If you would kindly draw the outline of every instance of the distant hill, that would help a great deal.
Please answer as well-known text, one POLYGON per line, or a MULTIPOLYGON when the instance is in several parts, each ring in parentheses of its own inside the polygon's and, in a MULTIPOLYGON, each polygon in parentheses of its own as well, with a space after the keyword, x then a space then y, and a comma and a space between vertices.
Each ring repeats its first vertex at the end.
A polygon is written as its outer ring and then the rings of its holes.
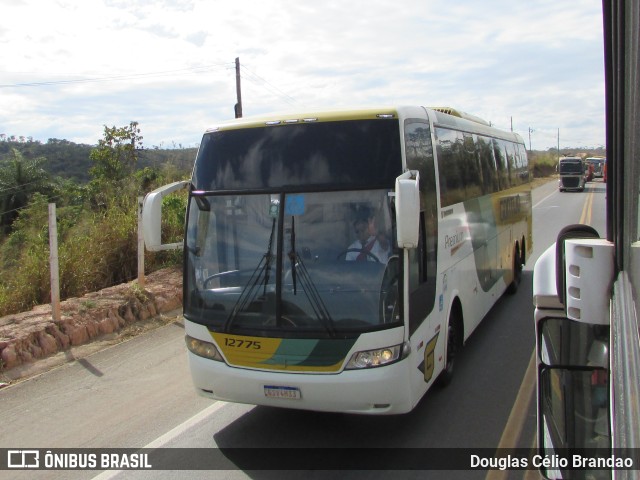
MULTIPOLYGON (((85 183, 90 180, 89 171, 92 165, 89 155, 94 145, 78 144, 66 140, 54 139, 49 139, 45 144, 38 141, 16 141, 8 140, 0 141, 0 159, 6 159, 15 147, 27 159, 43 157, 47 160, 41 166, 52 175, 74 180, 79 183, 85 183)), ((191 171, 197 150, 196 148, 174 149, 153 148, 140 151, 139 168, 160 166, 169 163, 179 170, 191 171)))
MULTIPOLYGON (((43 168, 54 176, 58 176, 74 180, 79 183, 85 183, 90 179, 89 170, 92 166, 89 155, 94 145, 78 144, 66 140, 50 139, 45 143, 30 140, 20 141, 6 139, 0 142, 0 160, 6 158, 10 153, 12 148, 16 148, 26 158, 33 158, 42 157, 46 158, 43 168)), ((153 147, 140 152, 139 168, 150 167, 158 167, 168 163, 180 171, 191 172, 198 148, 168 149, 153 147)), ((558 155, 557 149, 551 148, 544 151, 535 150, 529 153, 529 161, 533 164, 543 162, 555 165, 558 155)), ((584 157, 599 156, 606 156, 606 151, 602 148, 595 149, 582 147, 562 148, 560 152, 561 156, 571 156, 576 155, 584 157)))

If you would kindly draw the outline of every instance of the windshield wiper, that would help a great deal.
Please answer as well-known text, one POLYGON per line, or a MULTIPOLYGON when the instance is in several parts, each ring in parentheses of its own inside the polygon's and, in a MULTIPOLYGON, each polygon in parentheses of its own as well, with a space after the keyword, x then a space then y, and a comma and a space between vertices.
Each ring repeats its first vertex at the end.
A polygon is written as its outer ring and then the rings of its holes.
POLYGON ((293 215, 291 219, 292 220, 291 235, 291 249, 288 255, 290 260, 293 287, 293 291, 294 295, 297 295, 296 265, 297 253, 295 247, 295 218, 293 215))
POLYGON ((297 296, 297 274, 298 266, 300 269, 300 278, 304 293, 308 300, 314 313, 323 325, 331 337, 335 337, 335 333, 334 322, 319 293, 301 258, 298 254, 295 247, 295 217, 292 216, 291 237, 291 249, 288 255, 291 263, 291 271, 293 287, 293 294, 297 296))
MULTIPOLYGON (((297 283, 299 278, 306 297, 310 304, 313 312, 331 337, 335 337, 334 322, 315 285, 295 247, 295 223, 292 216, 291 249, 288 255, 291 262, 291 267, 294 295, 297 295, 297 283)), ((245 310, 257 296, 261 286, 263 286, 263 297, 266 297, 268 284, 273 262, 276 256, 273 252, 273 243, 276 226, 276 221, 274 217, 267 250, 263 256, 243 289, 230 314, 225 322, 223 331, 228 332, 239 313, 245 310)))
POLYGON ((261 259, 259 263, 252 273, 247 283, 241 293, 224 325, 224 331, 227 332, 232 323, 236 319, 239 312, 245 310, 246 306, 252 302, 256 296, 257 292, 259 292, 261 283, 263 283, 263 297, 266 296, 266 292, 274 257, 273 250, 273 242, 276 224, 276 219, 274 218, 272 223, 272 227, 267 250, 261 259), (264 277, 264 282, 261 281, 264 277))

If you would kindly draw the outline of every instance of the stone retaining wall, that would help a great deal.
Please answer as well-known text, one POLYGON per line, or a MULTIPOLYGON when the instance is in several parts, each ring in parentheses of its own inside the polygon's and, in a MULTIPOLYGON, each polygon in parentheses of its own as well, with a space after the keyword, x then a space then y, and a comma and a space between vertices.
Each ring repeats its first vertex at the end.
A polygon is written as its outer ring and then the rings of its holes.
POLYGON ((182 271, 176 267, 155 272, 147 276, 145 288, 141 289, 135 281, 87 294, 83 297, 67 299, 61 303, 61 320, 57 322, 52 320, 51 305, 40 305, 29 311, 0 318, 0 372, 65 350, 73 346, 85 344, 103 335, 117 332, 127 325, 178 309, 182 304, 182 271))

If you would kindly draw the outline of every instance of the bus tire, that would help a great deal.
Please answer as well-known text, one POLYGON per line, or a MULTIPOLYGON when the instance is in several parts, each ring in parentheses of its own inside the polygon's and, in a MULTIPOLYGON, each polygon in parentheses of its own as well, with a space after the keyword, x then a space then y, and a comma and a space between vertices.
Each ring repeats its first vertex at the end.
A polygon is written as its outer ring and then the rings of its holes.
POLYGON ((522 277, 523 262, 519 247, 517 244, 514 248, 513 263, 512 269, 513 273, 512 281, 507 288, 506 292, 511 295, 516 294, 522 277))
POLYGON ((438 386, 444 387, 450 384, 454 376, 455 358, 461 349, 463 332, 462 328, 462 316, 459 304, 455 303, 452 308, 447 327, 446 361, 444 368, 438 377, 437 382, 438 386))

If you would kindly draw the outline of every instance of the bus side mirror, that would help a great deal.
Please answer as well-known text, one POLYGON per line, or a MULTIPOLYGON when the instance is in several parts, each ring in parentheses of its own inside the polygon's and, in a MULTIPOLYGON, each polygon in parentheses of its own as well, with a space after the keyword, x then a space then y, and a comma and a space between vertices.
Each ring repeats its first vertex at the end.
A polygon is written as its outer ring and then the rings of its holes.
MULTIPOLYGON (((538 400, 538 438, 539 450, 549 456, 553 455, 566 456, 571 451, 589 451, 591 457, 605 457, 611 454, 610 399, 609 326, 583 323, 566 318, 546 317, 539 321, 537 326, 538 400)), ((546 470, 543 465, 541 469, 546 478, 569 478, 572 472, 555 469, 546 470)))
POLYGON ((414 248, 418 247, 419 231, 420 198, 419 191, 419 173, 416 171, 408 171, 396 178, 395 189, 395 206, 397 233, 397 243, 400 248, 414 248))
POLYGON ((614 248, 612 243, 599 237, 597 231, 590 226, 577 224, 568 226, 562 229, 557 238, 555 259, 556 263, 556 289, 559 301, 564 306, 566 317, 581 322, 595 324, 609 324, 609 304, 610 294, 614 278, 614 248))
POLYGON ((188 181, 180 181, 160 187, 146 195, 143 203, 142 216, 142 224, 145 246, 150 251, 155 251, 170 250, 182 248, 183 242, 162 245, 161 236, 162 200, 166 196, 176 191, 187 187, 191 183, 188 181))
MULTIPOLYGON (((613 272, 613 245, 606 240, 598 238, 597 231, 586 225, 570 225, 561 230, 556 242, 541 255, 534 267, 533 294, 535 309, 538 406, 538 448, 546 456, 555 455, 566 457, 570 451, 589 451, 591 457, 605 457, 611 453, 610 406, 610 348, 609 303, 613 272)), ((568 466, 560 464, 551 469, 544 465, 540 467, 545 478, 568 478, 572 471, 563 469, 568 466)))

